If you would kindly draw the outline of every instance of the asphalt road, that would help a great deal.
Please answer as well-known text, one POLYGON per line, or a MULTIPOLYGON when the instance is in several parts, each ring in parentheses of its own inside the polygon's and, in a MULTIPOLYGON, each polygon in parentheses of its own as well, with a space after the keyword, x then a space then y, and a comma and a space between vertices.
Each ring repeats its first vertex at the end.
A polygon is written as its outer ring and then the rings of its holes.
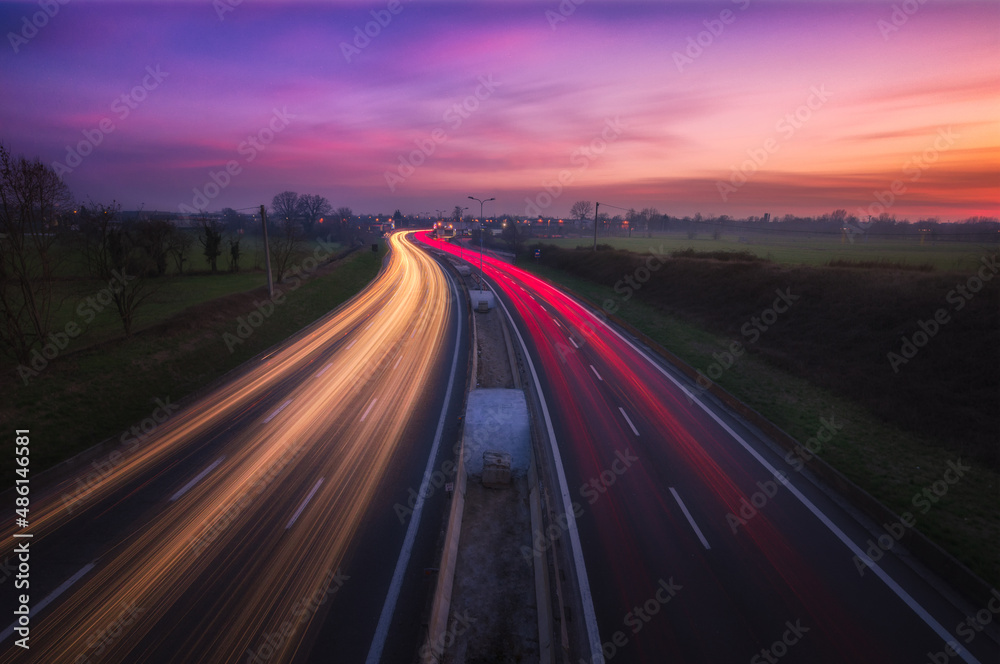
MULTIPOLYGON (((997 662, 1000 650, 986 635, 961 624, 968 617, 897 557, 891 534, 868 531, 844 502, 826 494, 770 444, 681 375, 552 285, 508 264, 486 257, 483 272, 511 317, 531 359, 564 475, 561 488, 565 510, 579 515, 549 539, 563 541, 586 571, 579 582, 591 652, 585 661, 644 662, 997 662), (865 554, 881 533, 889 551, 865 554), (957 654, 945 650, 947 641, 955 645, 957 654)), ((815 426, 837 436, 836 414, 815 426)), ((422 242, 458 255, 452 244, 421 237, 422 242)), ((464 249, 461 253, 478 268, 479 256, 464 249)), ((893 532, 906 526, 888 524, 893 532)))
POLYGON ((465 307, 440 266, 397 233, 386 269, 366 291, 308 330, 238 370, 206 395, 174 412, 152 432, 126 447, 95 456, 84 466, 50 481, 40 478, 32 484, 30 526, 24 530, 6 520, 0 558, 8 568, 18 563, 14 547, 29 541, 29 587, 15 591, 12 573, 3 576, 3 608, 12 620, 22 592, 30 595, 29 650, 17 646, 13 623, 1 634, 0 662, 409 662, 422 644, 424 610, 433 585, 437 543, 443 517, 444 491, 424 479, 452 455, 465 384, 468 345, 465 307))

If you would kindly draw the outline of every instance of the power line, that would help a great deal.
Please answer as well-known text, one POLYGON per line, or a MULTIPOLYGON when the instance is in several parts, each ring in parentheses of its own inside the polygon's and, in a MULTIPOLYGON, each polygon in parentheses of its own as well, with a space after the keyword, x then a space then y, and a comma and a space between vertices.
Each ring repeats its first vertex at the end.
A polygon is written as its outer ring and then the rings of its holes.
POLYGON ((605 203, 599 205, 601 205, 601 206, 614 208, 615 209, 623 210, 627 212, 631 209, 629 209, 625 208, 605 203))

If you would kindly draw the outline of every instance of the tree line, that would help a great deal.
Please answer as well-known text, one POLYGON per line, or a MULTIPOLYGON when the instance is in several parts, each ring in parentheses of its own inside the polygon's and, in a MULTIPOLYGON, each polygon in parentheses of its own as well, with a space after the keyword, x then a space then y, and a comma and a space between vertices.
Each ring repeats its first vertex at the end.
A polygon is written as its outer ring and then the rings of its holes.
MULTIPOLYGON (((622 214, 610 215, 602 211, 598 216, 597 222, 604 231, 627 229, 633 232, 685 232, 691 238, 701 233, 707 233, 718 240, 724 231, 791 233, 839 234, 901 237, 925 234, 934 239, 975 242, 996 242, 1000 233, 1000 221, 997 217, 972 216, 958 222, 943 222, 935 217, 923 217, 914 222, 885 212, 862 219, 842 208, 817 216, 801 216, 790 214, 773 217, 769 214, 736 218, 729 215, 706 216, 699 213, 692 216, 679 217, 661 213, 656 208, 651 207, 640 210, 631 207, 622 214)), ((571 208, 571 218, 580 221, 586 220, 591 222, 595 207, 590 201, 576 201, 571 208)))
MULTIPOLYGON (((244 254, 242 243, 245 235, 259 233, 260 219, 228 208, 219 215, 202 215, 191 229, 179 227, 164 215, 127 215, 116 201, 77 203, 59 175, 39 160, 14 155, 0 142, 0 353, 24 365, 34 349, 44 345, 52 332, 54 303, 57 282, 68 278, 95 280, 108 285, 101 290, 119 316, 126 338, 132 334, 138 309, 155 293, 172 266, 177 275, 190 274, 190 257, 199 249, 212 273, 219 273, 222 259, 228 259, 228 271, 239 272, 244 254)), ((268 217, 270 253, 276 281, 282 280, 301 241, 321 232, 329 241, 356 244, 358 237, 350 207, 334 210, 325 197, 286 191, 273 196, 268 217)))

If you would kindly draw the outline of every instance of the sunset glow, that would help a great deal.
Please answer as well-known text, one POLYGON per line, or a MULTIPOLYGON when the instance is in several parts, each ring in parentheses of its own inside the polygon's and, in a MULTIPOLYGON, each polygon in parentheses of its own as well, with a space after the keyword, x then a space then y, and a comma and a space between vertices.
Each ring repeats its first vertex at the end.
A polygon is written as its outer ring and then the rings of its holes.
POLYGON ((6 44, 0 50, 0 140, 14 151, 58 167, 77 199, 119 200, 126 209, 248 208, 284 190, 317 193, 357 211, 419 213, 450 207, 473 191, 497 197, 486 214, 536 214, 565 216, 576 199, 597 200, 624 207, 655 207, 669 215, 821 214, 840 207, 856 215, 899 181, 888 211, 900 218, 940 217, 945 220, 1000 214, 1000 4, 959 2, 907 3, 908 14, 888 3, 804 2, 647 3, 551 2, 525 3, 284 3, 230 2, 128 3, 73 0, 32 33, 27 22, 40 11, 38 3, 3 3, 0 14, 6 44))

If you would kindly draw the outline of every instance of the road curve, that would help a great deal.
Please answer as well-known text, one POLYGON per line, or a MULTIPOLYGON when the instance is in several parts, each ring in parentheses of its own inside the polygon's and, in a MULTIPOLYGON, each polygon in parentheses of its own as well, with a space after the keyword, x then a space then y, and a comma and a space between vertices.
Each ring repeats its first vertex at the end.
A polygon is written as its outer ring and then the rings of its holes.
MULTIPOLYGON (((458 411, 444 400, 445 384, 464 385, 465 362, 456 362, 462 331, 456 293, 439 266, 401 234, 394 234, 388 265, 365 291, 308 330, 246 366, 208 394, 185 407, 139 445, 121 452, 103 475, 88 467, 43 490, 35 486, 31 507, 31 606, 50 596, 53 601, 31 613, 30 651, 16 646, 10 628, 4 633, 0 662, 286 662, 329 661, 330 654, 313 649, 337 647, 348 661, 365 661, 380 616, 389 615, 405 652, 414 653, 419 641, 419 591, 402 590, 412 615, 401 617, 382 601, 392 584, 409 522, 393 512, 393 503, 406 505, 407 487, 418 488, 434 441, 451 434, 440 426, 458 411), (358 541, 378 547, 376 551, 358 550, 358 541)), ((413 586, 413 568, 430 562, 441 510, 429 517, 431 534, 418 538, 412 564, 401 566, 413 586)), ((12 556, 14 523, 4 522, 2 558, 12 556)))

